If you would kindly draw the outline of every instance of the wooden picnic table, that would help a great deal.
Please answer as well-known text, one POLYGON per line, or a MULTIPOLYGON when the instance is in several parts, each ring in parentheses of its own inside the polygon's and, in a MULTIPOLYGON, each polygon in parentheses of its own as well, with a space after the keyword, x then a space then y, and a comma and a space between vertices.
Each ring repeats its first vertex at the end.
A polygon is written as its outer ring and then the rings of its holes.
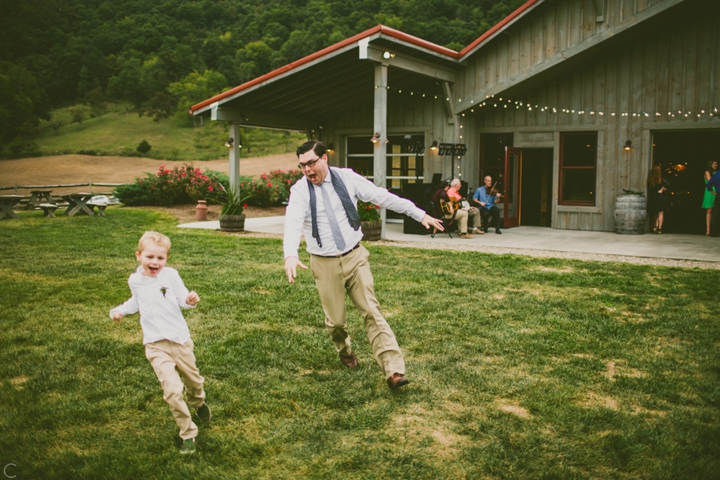
POLYGON ((7 216, 11 218, 18 218, 17 214, 14 213, 13 209, 24 197, 20 195, 0 195, 0 219, 1 219, 7 216))
POLYGON ((50 194, 52 190, 31 190, 31 196, 26 206, 26 210, 31 210, 37 205, 44 203, 49 204, 56 203, 52 198, 50 194))
POLYGON ((73 193, 62 195, 62 197, 68 204, 66 211, 67 216, 73 216, 78 213, 82 212, 90 216, 95 216, 92 208, 88 206, 88 202, 92 199, 93 193, 73 193))

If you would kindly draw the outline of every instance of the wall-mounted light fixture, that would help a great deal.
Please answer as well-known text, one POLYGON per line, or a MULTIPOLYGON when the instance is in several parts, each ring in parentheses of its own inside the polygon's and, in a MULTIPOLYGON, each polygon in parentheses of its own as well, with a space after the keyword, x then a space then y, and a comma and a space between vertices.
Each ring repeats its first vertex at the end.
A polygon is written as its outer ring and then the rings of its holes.
POLYGON ((225 143, 225 147, 230 148, 232 147, 234 142, 234 138, 230 137, 225 143))
POLYGON ((329 143, 327 147, 327 152, 332 153, 335 151, 334 145, 333 143, 329 143))
POLYGON ((437 152, 438 148, 438 143, 437 141, 433 141, 431 146, 430 149, 433 153, 437 152))
POLYGON ((631 140, 627 140, 625 143, 624 148, 626 151, 630 151, 632 146, 632 144, 631 140))
POLYGON ((372 143, 377 144, 380 140, 380 132, 375 132, 375 133, 370 140, 372 143))
POLYGON ((388 52, 390 51, 385 51, 383 54, 383 58, 387 60, 394 58, 395 54, 393 53, 388 52))

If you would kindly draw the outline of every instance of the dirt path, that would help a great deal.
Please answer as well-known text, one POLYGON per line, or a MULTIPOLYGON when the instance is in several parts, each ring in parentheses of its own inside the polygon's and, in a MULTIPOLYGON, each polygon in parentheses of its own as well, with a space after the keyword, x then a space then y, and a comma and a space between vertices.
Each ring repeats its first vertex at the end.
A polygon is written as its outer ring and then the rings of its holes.
MULTIPOLYGON (((65 155, 8 160, 0 160, 0 187, 19 185, 42 185, 84 183, 129 183, 140 177, 144 177, 146 173, 155 173, 160 165, 170 168, 192 162, 196 167, 229 173, 229 163, 227 159, 208 161, 169 161, 130 157, 112 157, 77 155, 65 155)), ((240 174, 254 176, 276 169, 296 169, 297 159, 294 153, 253 158, 242 158, 240 162, 240 174)), ((79 189, 69 189, 53 188, 53 194, 74 191, 79 189)), ((110 191, 113 187, 96 187, 93 191, 110 191)), ((19 194, 29 194, 27 190, 21 190, 19 194)), ((81 187, 81 190, 86 191, 88 187, 81 187)))

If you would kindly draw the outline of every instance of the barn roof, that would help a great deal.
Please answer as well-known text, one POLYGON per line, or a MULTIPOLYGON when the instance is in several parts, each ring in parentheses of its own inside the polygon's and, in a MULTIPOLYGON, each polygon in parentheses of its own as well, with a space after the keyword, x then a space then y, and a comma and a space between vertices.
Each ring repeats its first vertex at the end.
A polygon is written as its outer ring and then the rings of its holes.
POLYGON ((454 81, 454 73, 463 69, 462 61, 520 18, 543 0, 530 0, 461 51, 457 52, 383 25, 379 25, 284 66, 190 107, 190 114, 210 116, 217 106, 240 109, 247 113, 242 115, 248 125, 298 128, 302 121, 299 116, 307 118, 354 108, 371 101, 374 88, 374 62, 363 61, 367 59, 382 60, 377 56, 387 52, 392 55, 391 66, 401 66, 389 70, 388 83, 399 89, 442 93, 441 81, 454 81))

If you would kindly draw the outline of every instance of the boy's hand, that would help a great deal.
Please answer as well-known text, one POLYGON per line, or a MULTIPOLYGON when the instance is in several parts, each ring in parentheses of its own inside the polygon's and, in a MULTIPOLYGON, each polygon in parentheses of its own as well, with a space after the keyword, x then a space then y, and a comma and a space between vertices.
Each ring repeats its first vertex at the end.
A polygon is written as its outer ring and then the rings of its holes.
POLYGON ((189 305, 193 306, 197 304, 200 300, 199 295, 194 291, 190 291, 185 302, 189 305))
POLYGON ((119 322, 122 319, 123 315, 119 312, 114 312, 112 316, 112 318, 115 322, 119 322))

